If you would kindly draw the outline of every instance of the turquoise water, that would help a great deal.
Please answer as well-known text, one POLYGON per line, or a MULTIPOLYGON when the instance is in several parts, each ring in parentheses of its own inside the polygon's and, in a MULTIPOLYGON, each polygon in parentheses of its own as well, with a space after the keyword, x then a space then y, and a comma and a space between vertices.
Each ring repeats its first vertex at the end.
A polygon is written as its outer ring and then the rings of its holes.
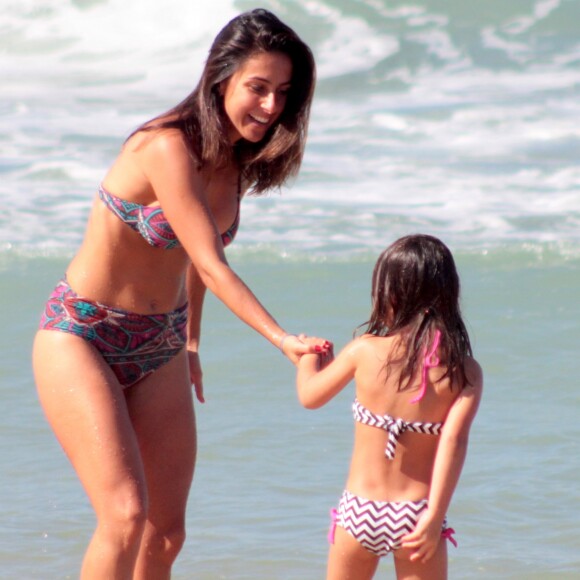
MULTIPOLYGON (((474 429, 467 464, 449 513, 460 547, 450 550, 450 579, 569 579, 580 577, 580 491, 580 392, 578 385, 580 254, 579 86, 580 33, 573 19, 578 1, 399 2, 318 0, 311 2, 262 2, 292 24, 311 44, 319 64, 319 82, 303 171, 291 188, 265 198, 244 200, 241 231, 228 253, 231 263, 287 330, 327 336, 340 348, 368 314, 370 272, 378 251, 400 235, 419 231, 443 237, 455 254, 463 283, 463 307, 476 354, 485 371, 485 395, 474 429)), ((79 243, 94 190, 124 137, 136 124, 177 102, 195 83, 208 43, 226 19, 253 4, 217 0, 201 14, 196 3, 113 0, 36 2, 25 0, 2 7, 4 26, 0 41, 0 197, 0 294, 4 331, 0 338, 0 386, 3 410, 0 425, 0 579, 74 579, 95 521, 81 487, 45 422, 37 402, 30 367, 30 346, 42 304, 79 243)), ((188 512, 188 540, 174 572, 177 579, 323 579, 328 511, 342 492, 351 447, 350 389, 321 411, 304 411, 296 401, 292 366, 210 296, 204 320, 203 360, 208 403, 198 407, 200 455, 188 512)), ((381 577, 394 578, 391 560, 381 563, 381 577)))
MULTIPOLYGON (((449 514, 461 546, 450 551, 450 578, 575 578, 580 568, 577 507, 580 427, 578 421, 579 396, 575 377, 579 344, 577 327, 580 310, 576 300, 580 262, 553 262, 538 265, 535 258, 508 265, 499 258, 458 253, 458 262, 464 285, 464 308, 478 357, 486 372, 486 395, 473 432, 468 460, 449 514)), ((323 578, 328 508, 338 499, 345 478, 351 442, 350 388, 327 407, 316 412, 302 410, 295 399, 292 367, 213 299, 209 299, 204 325, 204 361, 207 404, 198 407, 200 456, 188 513, 189 540, 176 569, 175 578, 273 578, 323 578)), ((79 484, 43 419, 35 398, 29 365, 29 347, 42 300, 66 263, 59 259, 36 259, 4 265, 1 275, 2 301, 8 304, 2 341, 2 386, 5 414, 1 423, 2 491, 0 503, 3 525, 0 534, 0 578, 73 578, 93 526, 93 517, 79 484)), ((241 252, 230 257, 237 269, 288 327, 331 337, 339 348, 368 311, 368 277, 373 263, 367 256, 347 261, 274 260, 241 252)), ((381 567, 392 577, 392 564, 386 560, 381 567)))

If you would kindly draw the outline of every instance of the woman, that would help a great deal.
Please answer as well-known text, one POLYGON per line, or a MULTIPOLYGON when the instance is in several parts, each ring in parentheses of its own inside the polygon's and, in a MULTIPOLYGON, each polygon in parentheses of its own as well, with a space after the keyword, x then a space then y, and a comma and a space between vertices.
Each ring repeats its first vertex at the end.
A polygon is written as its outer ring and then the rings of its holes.
POLYGON ((170 578, 170 569, 184 541, 186 503, 195 465, 196 431, 191 386, 203 402, 202 374, 198 354, 202 305, 206 288, 295 363, 302 354, 315 350, 283 330, 228 265, 223 249, 234 237, 238 226, 240 199, 247 188, 258 194, 280 185, 297 172, 301 163, 316 72, 310 50, 291 29, 266 10, 253 10, 232 20, 215 38, 197 88, 181 104, 137 129, 128 139, 100 187, 93 206, 83 244, 48 301, 34 345, 33 364, 40 400, 48 419, 87 492, 97 516, 97 526, 83 561, 82 579, 170 578))

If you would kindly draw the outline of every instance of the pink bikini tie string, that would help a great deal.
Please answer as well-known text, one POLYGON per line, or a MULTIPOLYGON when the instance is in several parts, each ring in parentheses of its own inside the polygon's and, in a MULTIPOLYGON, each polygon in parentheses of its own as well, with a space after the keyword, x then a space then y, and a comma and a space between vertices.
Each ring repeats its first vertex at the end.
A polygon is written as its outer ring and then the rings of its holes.
MULTIPOLYGON (((436 353, 439 343, 441 335, 441 332, 437 329, 431 350, 424 355, 424 359, 422 373, 422 379, 421 388, 419 394, 411 400, 411 403, 415 403, 421 400, 425 393, 427 384, 427 378, 428 370, 438 366, 440 361, 436 353)), ((425 352, 428 350, 425 346, 425 352)))
POLYGON ((328 544, 334 544, 336 527, 337 525, 338 513, 336 509, 332 508, 330 511, 331 523, 330 528, 328 534, 328 544))
POLYGON ((458 547, 458 543, 457 542, 453 536, 456 532, 453 528, 447 528, 442 532, 441 536, 442 538, 450 541, 456 548, 458 547))

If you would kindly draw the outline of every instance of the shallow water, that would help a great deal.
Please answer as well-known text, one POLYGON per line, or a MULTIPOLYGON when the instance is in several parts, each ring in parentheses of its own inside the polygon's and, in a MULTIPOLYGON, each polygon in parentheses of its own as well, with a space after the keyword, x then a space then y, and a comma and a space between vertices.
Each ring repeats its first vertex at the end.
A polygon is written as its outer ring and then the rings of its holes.
MULTIPOLYGON (((578 393, 572 380, 579 343, 574 323, 580 311, 573 297, 580 264, 504 268, 480 257, 459 255, 458 261, 464 284, 465 310, 476 351, 486 373, 486 395, 474 427, 467 464, 449 514, 461 546, 450 551, 450 578, 575 578, 579 569, 578 520, 570 506, 578 505, 578 393), (546 285, 546 279, 559 279, 557 289, 546 285), (547 294, 555 306, 544 308, 547 294)), ((208 299, 203 355, 207 403, 198 407, 200 454, 188 515, 189 540, 176 569, 175 578, 322 578, 326 551, 325 538, 328 510, 339 497, 345 477, 351 442, 350 387, 327 407, 316 412, 301 410, 295 398, 292 367, 212 298, 208 299)), ((3 299, 15 307, 5 318, 7 326, 1 350, 5 416, 2 422, 2 520, 0 567, 8 575, 2 577, 35 578, 38 570, 46 570, 46 578, 74 578, 94 519, 75 477, 47 427, 36 402, 29 365, 29 346, 41 302, 64 265, 62 260, 37 259, 2 269, 3 299)), ((367 281, 372 264, 371 260, 270 262, 239 254, 231 258, 238 270, 288 327, 331 337, 340 349, 367 312, 367 281)), ((392 563, 385 561, 382 568, 392 574, 392 563)))

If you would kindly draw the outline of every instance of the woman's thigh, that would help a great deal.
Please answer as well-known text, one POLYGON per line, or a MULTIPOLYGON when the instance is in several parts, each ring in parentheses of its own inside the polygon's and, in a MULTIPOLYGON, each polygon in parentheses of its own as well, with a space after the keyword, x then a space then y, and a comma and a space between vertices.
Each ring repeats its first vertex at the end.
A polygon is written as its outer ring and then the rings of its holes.
POLYGON ((98 515, 117 509, 138 512, 145 508, 146 500, 145 478, 138 445, 128 412, 122 388, 111 370, 94 347, 81 338, 70 334, 50 330, 41 330, 36 335, 33 352, 33 365, 39 398, 47 419, 78 475, 98 515))
POLYGON ((126 398, 133 426, 137 437, 146 476, 149 499, 149 518, 160 530, 183 525, 187 499, 193 476, 197 448, 196 427, 191 386, 185 349, 169 362, 135 385, 126 390, 126 398))

